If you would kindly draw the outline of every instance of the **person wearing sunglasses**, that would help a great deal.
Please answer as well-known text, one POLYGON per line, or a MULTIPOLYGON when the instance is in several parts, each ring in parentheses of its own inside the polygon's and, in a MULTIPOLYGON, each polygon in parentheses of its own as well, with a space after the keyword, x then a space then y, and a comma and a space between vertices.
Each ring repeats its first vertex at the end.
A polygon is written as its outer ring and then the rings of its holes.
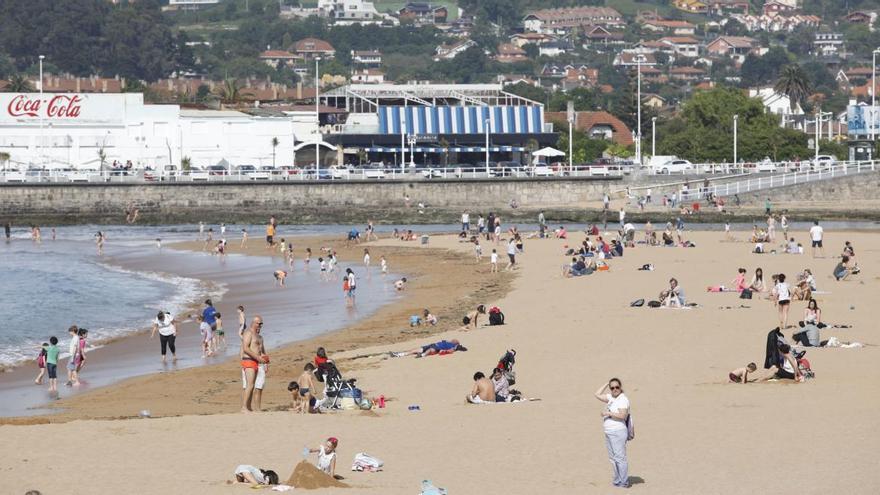
POLYGON ((621 380, 613 378, 597 390, 594 397, 607 404, 602 413, 604 430, 609 459, 613 467, 613 485, 619 487, 626 488, 630 486, 628 479, 628 463, 626 455, 626 443, 629 437, 628 424, 630 402, 623 392, 621 380))

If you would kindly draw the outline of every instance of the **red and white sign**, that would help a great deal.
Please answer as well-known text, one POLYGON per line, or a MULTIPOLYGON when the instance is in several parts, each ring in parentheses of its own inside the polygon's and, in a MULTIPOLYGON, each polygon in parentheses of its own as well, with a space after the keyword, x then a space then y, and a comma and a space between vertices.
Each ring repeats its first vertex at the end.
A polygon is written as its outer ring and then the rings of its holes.
POLYGON ((127 98, 133 95, 119 94, 41 93, 0 93, 0 123, 20 122, 35 123, 41 120, 45 123, 73 124, 82 123, 118 123, 124 120, 127 98))

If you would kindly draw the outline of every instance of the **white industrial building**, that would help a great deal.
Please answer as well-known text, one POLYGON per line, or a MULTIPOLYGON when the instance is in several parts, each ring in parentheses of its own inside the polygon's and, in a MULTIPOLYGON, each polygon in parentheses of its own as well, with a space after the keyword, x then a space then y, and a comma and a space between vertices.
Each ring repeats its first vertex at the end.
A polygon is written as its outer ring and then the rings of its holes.
MULTIPOLYGON (((231 165, 248 164, 260 166, 273 165, 273 138, 277 138, 279 144, 274 148, 275 166, 292 165, 294 157, 294 145, 313 161, 315 141, 321 141, 317 133, 316 112, 306 110, 284 112, 283 116, 257 117, 236 111, 183 109, 177 105, 152 105, 144 103, 142 94, 24 93, 1 93, 0 98, 0 152, 9 153, 9 167, 21 167, 99 169, 116 161, 122 163, 131 161, 135 168, 160 167, 169 164, 180 165, 182 157, 189 157, 193 166, 204 167, 225 160, 231 165)), ((335 161, 335 152, 327 153, 326 158, 335 161)), ((296 162, 305 161, 302 155, 296 162)))

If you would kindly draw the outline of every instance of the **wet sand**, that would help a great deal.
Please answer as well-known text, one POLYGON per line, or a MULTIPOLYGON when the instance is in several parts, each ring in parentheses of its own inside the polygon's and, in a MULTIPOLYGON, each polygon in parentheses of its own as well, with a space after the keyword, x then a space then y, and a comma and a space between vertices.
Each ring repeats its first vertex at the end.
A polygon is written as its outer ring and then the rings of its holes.
MULTIPOLYGON (((635 248, 613 262, 611 271, 574 279, 560 277, 565 240, 529 240, 515 279, 496 278, 509 292, 500 297, 487 291, 436 311, 442 322, 457 323, 464 309, 476 301, 499 305, 507 315, 507 325, 468 332, 448 331, 439 337, 460 339, 470 351, 425 359, 350 358, 360 355, 407 349, 438 338, 402 331, 385 339, 337 340, 345 331, 318 340, 371 397, 382 394, 391 399, 386 409, 304 416, 282 411, 254 415, 222 414, 237 409, 239 384, 236 365, 218 365, 132 380, 110 391, 90 394, 88 400, 114 410, 114 401, 157 400, 180 417, 119 421, 77 421, 61 424, 0 427, 0 439, 7 447, 0 455, 7 487, 17 491, 34 488, 47 492, 115 494, 122 485, 113 479, 83 475, 80 467, 59 461, 77 456, 93 459, 110 472, 125 472, 125 483, 144 493, 246 494, 248 488, 224 484, 240 462, 274 469, 285 479, 301 457, 298 451, 331 435, 340 438, 339 470, 355 488, 321 490, 325 493, 416 493, 421 479, 430 479, 454 493, 608 493, 613 490, 600 419, 601 405, 591 394, 612 376, 620 377, 631 401, 637 435, 628 446, 633 492, 668 494, 693 493, 874 493, 880 480, 874 458, 878 441, 880 386, 874 304, 880 279, 880 234, 828 232, 825 259, 791 255, 751 255, 748 242, 721 242, 722 233, 689 233, 697 248, 635 248), (821 335, 872 344, 862 349, 808 349, 816 378, 805 383, 727 384, 727 372, 750 361, 762 362, 767 332, 776 324, 776 309, 765 299, 742 300, 732 293, 705 293, 706 286, 729 283, 739 267, 791 274, 811 267, 824 294, 817 295, 826 322, 853 325, 845 329, 826 329, 821 335), (508 347, 517 349, 517 389, 542 401, 521 404, 474 406, 463 403, 474 371, 488 371, 508 347), (654 299, 671 275, 679 278, 696 310, 629 308, 632 299, 654 299), (844 240, 853 240, 863 273, 849 282, 836 282, 829 276, 844 240), (355 453, 365 451, 387 461, 383 473, 352 473, 346 469, 355 453), (34 449, 33 438, 52 438, 52 448, 34 449), (655 272, 636 271, 644 263, 654 263, 655 272), (417 403, 421 412, 406 410, 417 403)), ((460 254, 430 251, 436 274, 412 277, 442 294, 469 282, 473 268, 469 247, 448 236, 431 244, 460 254)), ((283 404, 283 384, 270 377, 269 400, 274 406, 283 404)), ((303 362, 293 351, 278 358, 293 369, 303 362)), ((424 291, 414 290, 395 307, 410 304, 424 291)), ((801 318, 804 302, 794 302, 791 321, 801 318)), ((81 419, 97 411, 84 405, 75 405, 81 419)), ((348 330, 382 333, 364 322, 348 330)), ((371 250, 398 249, 399 244, 383 241, 371 250)), ((392 313, 388 306, 370 320, 392 313)), ((805 231, 794 236, 805 243, 805 231)), ((583 237, 572 234, 571 245, 583 237)))

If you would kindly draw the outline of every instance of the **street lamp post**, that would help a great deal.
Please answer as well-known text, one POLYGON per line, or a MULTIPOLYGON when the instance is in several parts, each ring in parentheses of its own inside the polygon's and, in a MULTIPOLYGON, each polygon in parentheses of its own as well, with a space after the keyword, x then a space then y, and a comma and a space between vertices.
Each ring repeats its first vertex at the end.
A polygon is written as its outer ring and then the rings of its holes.
POLYGON ((573 101, 568 101, 567 106, 567 111, 568 129, 569 133, 568 138, 568 148, 569 174, 573 176, 573 128, 576 118, 576 114, 573 101))
POLYGON ((485 138, 485 165, 487 177, 488 178, 490 173, 489 164, 489 126, 490 122, 489 118, 484 120, 485 138))
POLYGON ((316 135, 315 150, 316 154, 315 159, 315 177, 317 181, 320 177, 319 171, 320 167, 320 142, 322 139, 320 129, 319 95, 319 81, 320 83, 319 67, 320 57, 315 57, 315 99, 316 121, 316 135))
POLYGON ((875 140, 875 128, 876 120, 875 116, 876 94, 876 57, 879 52, 880 54, 880 48, 872 50, 872 79, 871 96, 872 100, 871 105, 870 134, 872 142, 875 140))
MULTIPOLYGON (((44 113, 40 112, 39 125, 40 126, 39 133, 39 144, 37 148, 38 152, 38 158, 42 165, 42 160, 43 142, 44 138, 43 133, 43 114, 44 113)), ((45 57, 44 55, 39 55, 39 90, 41 103, 42 105, 42 97, 44 88, 43 79, 43 61, 45 57)))
POLYGON ((401 160, 400 164, 402 174, 405 170, 406 164, 406 150, 405 146, 406 132, 406 124, 405 120, 408 114, 408 105, 407 107, 408 100, 404 96, 404 115, 400 120, 401 142, 401 160))
POLYGON ((636 55, 637 69, 637 126, 636 157, 637 162, 640 167, 642 163, 641 142, 642 137, 641 130, 641 64, 644 60, 644 56, 641 54, 636 55))
POLYGON ((652 123, 652 144, 651 151, 652 157, 656 155, 656 117, 652 117, 651 121, 652 123))
POLYGON ((733 117, 733 158, 734 168, 737 164, 737 131, 738 115, 735 114, 733 117))
POLYGON ((417 142, 417 138, 415 134, 410 134, 407 141, 410 146, 410 162, 409 166, 411 170, 415 168, 414 157, 414 146, 417 142))

